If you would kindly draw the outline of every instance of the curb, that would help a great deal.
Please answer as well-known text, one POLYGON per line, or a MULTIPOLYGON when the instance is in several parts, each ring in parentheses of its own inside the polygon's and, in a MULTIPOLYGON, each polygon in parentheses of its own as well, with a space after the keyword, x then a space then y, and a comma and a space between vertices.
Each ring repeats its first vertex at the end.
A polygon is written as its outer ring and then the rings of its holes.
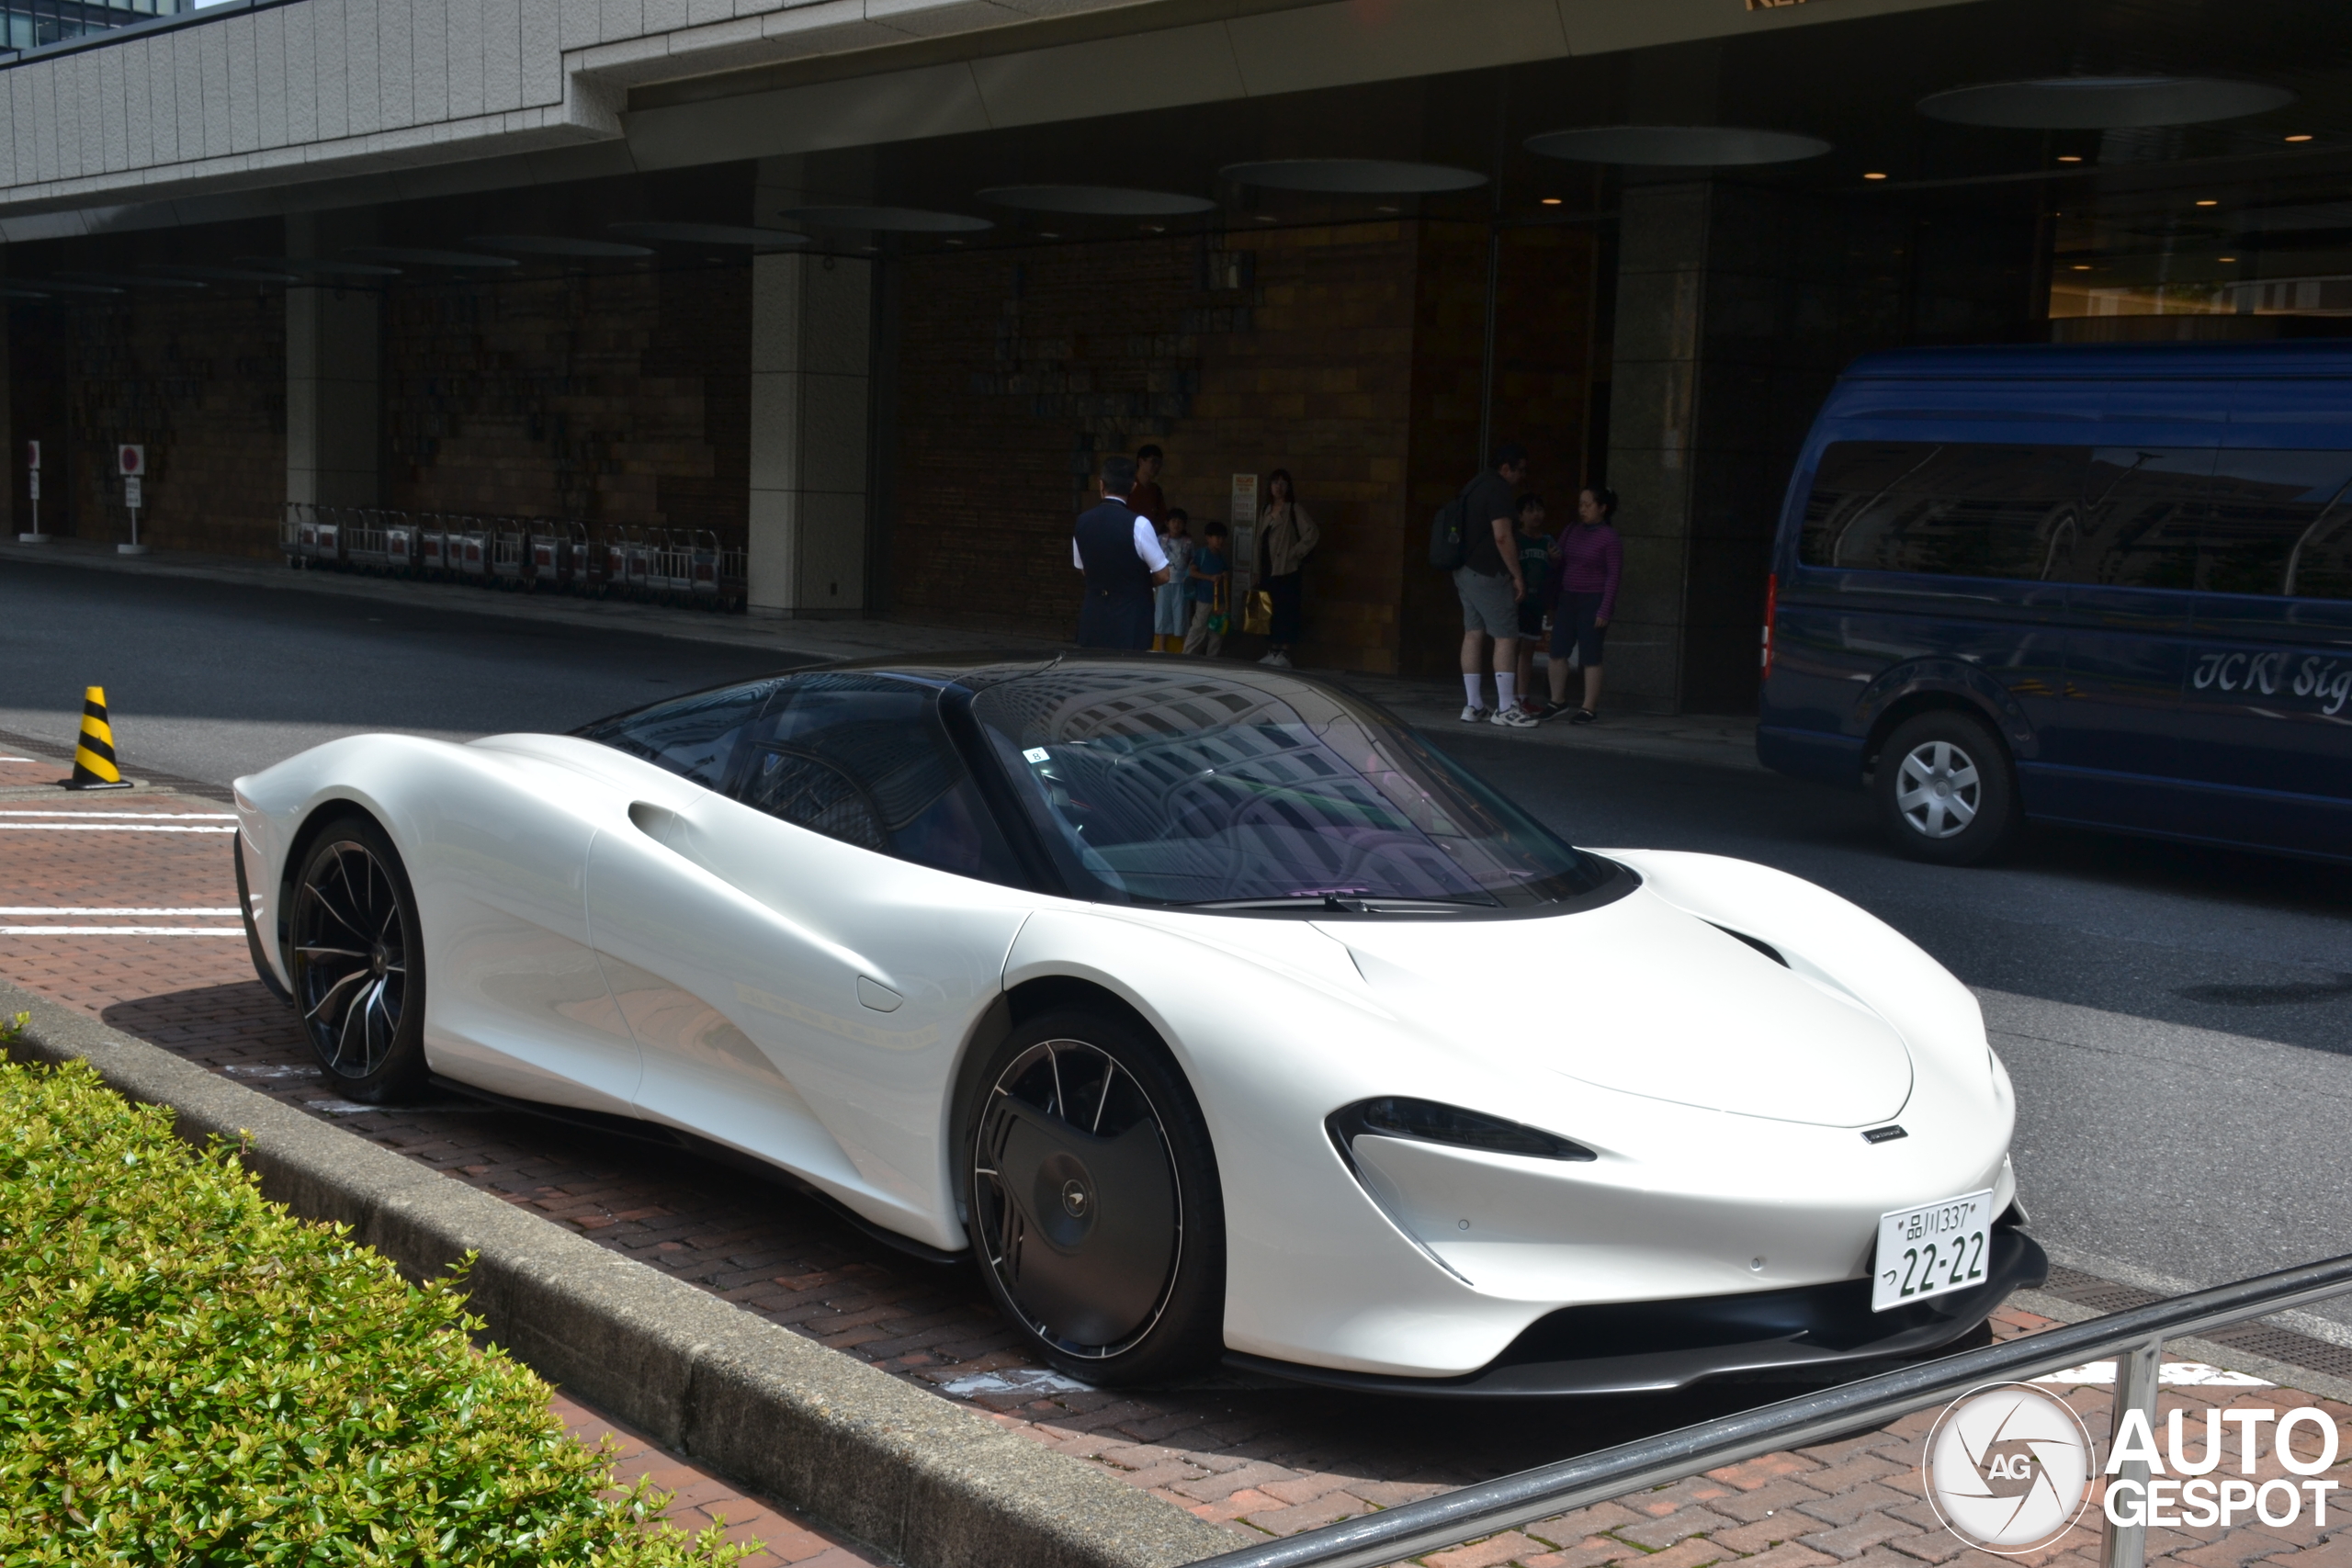
POLYGON ((342 1224, 414 1278, 436 1276, 469 1250, 479 1253, 469 1281, 469 1306, 519 1360, 654 1439, 916 1568, 1169 1568, 1232 1549, 1229 1534, 1081 1461, 1052 1451, 990 1421, 425 1168, 34 994, 0 981, 0 1018, 31 1015, 13 1055, 51 1063, 82 1058, 127 1099, 173 1107, 181 1138, 241 1137, 266 1194, 307 1218, 342 1224))

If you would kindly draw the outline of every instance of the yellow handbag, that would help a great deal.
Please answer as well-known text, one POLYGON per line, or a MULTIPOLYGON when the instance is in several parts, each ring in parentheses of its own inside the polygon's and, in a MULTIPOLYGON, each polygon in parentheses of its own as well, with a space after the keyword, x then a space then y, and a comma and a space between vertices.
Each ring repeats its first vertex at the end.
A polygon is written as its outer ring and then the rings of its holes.
POLYGON ((1256 590, 1250 593, 1241 628, 1246 634, 1263 636, 1271 633, 1272 608, 1271 592, 1264 590, 1256 590))

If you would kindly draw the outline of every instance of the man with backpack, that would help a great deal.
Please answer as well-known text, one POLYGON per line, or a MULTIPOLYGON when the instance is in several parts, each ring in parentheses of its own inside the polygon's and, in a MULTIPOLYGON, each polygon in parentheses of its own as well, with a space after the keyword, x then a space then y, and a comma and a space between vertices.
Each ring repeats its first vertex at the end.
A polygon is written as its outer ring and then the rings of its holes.
POLYGON ((1508 728, 1531 728, 1538 721, 1521 708, 1517 690, 1517 645, 1520 633, 1519 602, 1527 595, 1516 539, 1516 489, 1529 470, 1525 446, 1510 441, 1497 448, 1492 468, 1476 477, 1438 516, 1432 530, 1431 564, 1451 570, 1463 609, 1464 631, 1460 660, 1466 700, 1460 719, 1508 728), (1484 702, 1485 643, 1493 643, 1492 663, 1498 702, 1490 709, 1484 702))

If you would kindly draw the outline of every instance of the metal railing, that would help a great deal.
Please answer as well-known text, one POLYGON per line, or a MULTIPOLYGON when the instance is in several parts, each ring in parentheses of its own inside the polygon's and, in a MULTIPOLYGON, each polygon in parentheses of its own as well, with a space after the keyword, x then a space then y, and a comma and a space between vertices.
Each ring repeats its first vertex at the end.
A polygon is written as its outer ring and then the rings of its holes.
MULTIPOLYGON (((2154 1422, 2163 1342, 2352 1292, 2352 1255, 2197 1292, 1970 1352, 1945 1357, 1463 1488, 1306 1533, 1199 1561, 1193 1568, 1375 1568, 1768 1453, 1878 1427, 1990 1382, 2028 1381, 2111 1355, 2119 1360, 2113 1422, 2135 1407, 2154 1422)), ((2144 1559, 2145 1524, 2106 1526, 2102 1568, 2139 1568, 2144 1559)), ((2147 1481, 2144 1460, 2127 1460, 2114 1479, 2147 1481)))

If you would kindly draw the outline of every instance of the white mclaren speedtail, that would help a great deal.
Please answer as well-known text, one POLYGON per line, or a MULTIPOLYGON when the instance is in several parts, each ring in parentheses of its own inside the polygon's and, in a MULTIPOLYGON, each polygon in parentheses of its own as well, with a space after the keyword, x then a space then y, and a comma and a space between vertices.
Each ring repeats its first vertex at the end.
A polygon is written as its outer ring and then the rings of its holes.
POLYGON ((299 1009, 331 1085, 355 1100, 401 1100, 435 1086, 691 1146, 778 1180, 914 1253, 969 1260, 1043 1358, 1095 1383, 1170 1380, 1216 1363, 1343 1387, 1536 1395, 1668 1388, 1712 1377, 1828 1377, 1966 1342, 2010 1289, 2041 1277, 2008 1166, 2013 1095, 1970 992, 1910 942, 1848 901, 1764 866, 1693 853, 1577 850, 1359 696, 1294 671, 1115 657, 833 665, 676 698, 564 735, 507 734, 460 745, 386 734, 338 739, 238 782, 238 868, 257 969, 299 1009))

